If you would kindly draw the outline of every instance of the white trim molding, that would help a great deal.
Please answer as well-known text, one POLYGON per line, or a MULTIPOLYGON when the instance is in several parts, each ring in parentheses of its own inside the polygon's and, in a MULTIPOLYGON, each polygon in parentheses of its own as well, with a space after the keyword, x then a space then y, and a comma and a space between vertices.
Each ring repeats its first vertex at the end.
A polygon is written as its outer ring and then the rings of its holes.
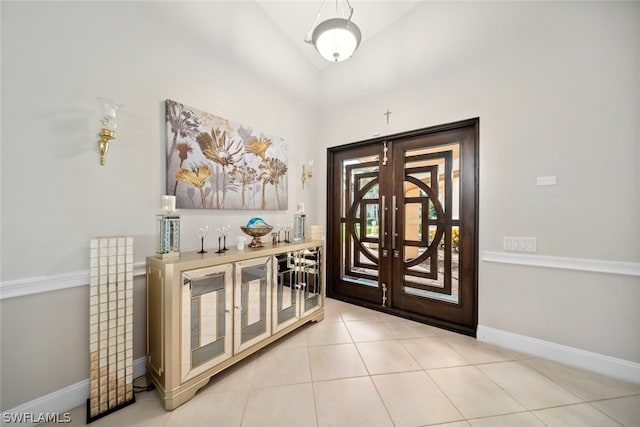
POLYGON ((527 254, 483 251, 481 255, 481 260, 487 262, 502 263, 529 266, 593 272, 632 276, 640 277, 640 263, 577 258, 535 255, 527 254))
MULTIPOLYGON (((89 283, 89 270, 81 271, 52 275, 7 281, 0 282, 0 300, 30 295, 88 285, 89 283)), ((134 263, 134 277, 144 275, 146 266, 145 262, 134 263)))
MULTIPOLYGON (((29 415, 36 419, 44 414, 59 414, 61 420, 63 415, 75 408, 84 404, 89 396, 89 389, 90 379, 86 379, 30 401, 3 412, 0 419, 3 426, 4 420, 13 416, 21 416, 29 415)), ((144 356, 133 361, 133 373, 135 379, 146 374, 146 364, 147 358, 144 356)), ((21 426, 33 426, 37 424, 27 422, 18 424, 21 426)))
POLYGON ((551 342, 482 325, 478 325, 477 332, 477 340, 493 344, 516 351, 551 360, 560 363, 594 372, 613 378, 640 385, 640 363, 633 362, 583 350, 551 342))
MULTIPOLYGON (((519 265, 603 273, 640 277, 640 263, 616 261, 561 257, 487 251, 483 251, 481 255, 481 261, 519 265)), ((6 281, 0 282, 0 300, 30 295, 88 285, 89 281, 89 270, 6 281)), ((145 262, 134 263, 134 277, 145 275, 145 262)))

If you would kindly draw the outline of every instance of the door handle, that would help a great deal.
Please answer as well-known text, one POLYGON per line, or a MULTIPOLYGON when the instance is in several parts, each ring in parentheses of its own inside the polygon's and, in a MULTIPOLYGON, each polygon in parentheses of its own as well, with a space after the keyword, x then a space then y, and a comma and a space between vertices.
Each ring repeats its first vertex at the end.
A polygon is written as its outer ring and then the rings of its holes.
POLYGON ((385 216, 386 204, 386 197, 383 195, 381 199, 381 217, 380 236, 379 241, 380 239, 380 245, 383 250, 385 247, 385 222, 386 214, 385 216))
POLYGON ((396 197, 394 194, 392 197, 392 220, 391 218, 392 224, 392 250, 394 250, 395 252, 396 246, 396 236, 397 238, 396 229, 396 197))
POLYGON ((387 288, 386 283, 382 283, 383 296, 382 299, 382 306, 384 307, 386 306, 387 296, 386 297, 387 292, 387 288))

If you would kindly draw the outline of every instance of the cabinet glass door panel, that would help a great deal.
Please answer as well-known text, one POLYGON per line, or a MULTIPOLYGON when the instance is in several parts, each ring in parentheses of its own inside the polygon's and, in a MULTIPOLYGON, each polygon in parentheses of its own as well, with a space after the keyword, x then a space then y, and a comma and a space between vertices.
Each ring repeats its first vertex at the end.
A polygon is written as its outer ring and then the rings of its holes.
POLYGON ((186 380, 229 357, 232 353, 231 336, 231 319, 227 317, 231 310, 232 281, 231 273, 232 269, 231 264, 183 272, 182 277, 182 379, 186 380))
POLYGON ((269 289, 271 285, 271 256, 242 262, 236 263, 236 272, 234 313, 234 344, 235 352, 241 351, 269 336, 271 332, 271 306, 268 301, 269 289))
POLYGON ((295 252, 289 252, 274 256, 274 278, 275 288, 273 298, 274 326, 274 330, 277 331, 284 328, 290 324, 295 323, 300 317, 298 298, 298 294, 295 271, 295 252))
POLYGON ((320 247, 298 251, 296 259, 297 263, 297 276, 299 288, 302 294, 302 315, 305 315, 320 308, 322 303, 322 298, 323 290, 321 269, 322 257, 321 248, 320 247))

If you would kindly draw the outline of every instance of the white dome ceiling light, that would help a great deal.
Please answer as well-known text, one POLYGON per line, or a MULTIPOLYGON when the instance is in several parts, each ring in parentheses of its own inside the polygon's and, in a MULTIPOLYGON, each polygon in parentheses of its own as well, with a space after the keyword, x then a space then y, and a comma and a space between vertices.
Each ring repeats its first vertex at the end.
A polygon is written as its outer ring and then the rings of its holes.
POLYGON ((305 42, 313 44, 322 57, 331 62, 340 62, 350 58, 359 45, 361 40, 361 32, 357 25, 351 21, 354 10, 351 6, 348 0, 344 0, 344 4, 339 7, 338 0, 336 0, 336 13, 339 14, 341 8, 343 17, 340 16, 326 20, 317 25, 326 0, 323 0, 315 20, 309 33, 305 38, 305 42), (346 17, 345 10, 345 4, 348 9, 348 17, 346 17))

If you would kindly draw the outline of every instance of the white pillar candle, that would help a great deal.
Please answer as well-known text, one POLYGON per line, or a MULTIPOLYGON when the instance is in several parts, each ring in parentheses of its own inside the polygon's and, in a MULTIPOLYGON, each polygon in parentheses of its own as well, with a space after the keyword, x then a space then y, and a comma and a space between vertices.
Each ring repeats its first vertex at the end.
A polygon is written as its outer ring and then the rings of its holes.
POLYGON ((166 195, 162 195, 162 210, 166 212, 171 212, 175 211, 175 196, 166 195))

